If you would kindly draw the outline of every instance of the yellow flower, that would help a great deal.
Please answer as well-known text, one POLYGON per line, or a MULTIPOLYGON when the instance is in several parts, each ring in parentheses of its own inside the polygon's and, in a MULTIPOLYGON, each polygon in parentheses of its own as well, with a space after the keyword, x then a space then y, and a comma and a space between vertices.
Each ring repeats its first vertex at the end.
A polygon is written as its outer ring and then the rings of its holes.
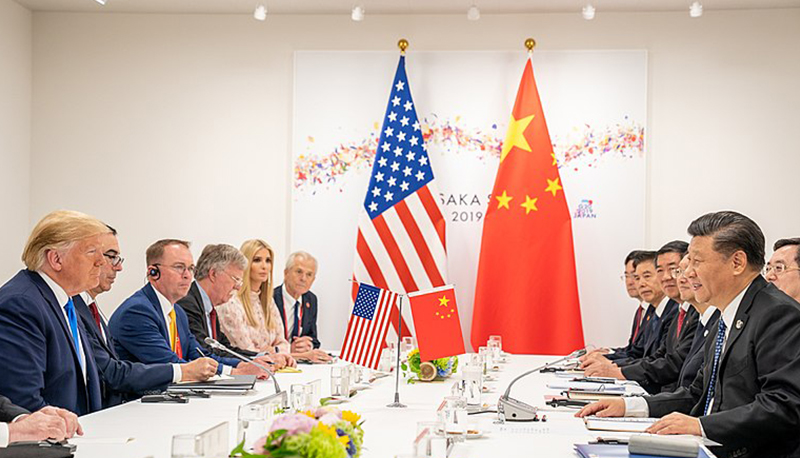
POLYGON ((335 427, 328 426, 321 422, 316 425, 315 429, 316 428, 321 432, 339 441, 344 447, 348 446, 350 440, 348 436, 339 436, 336 431, 335 427))
POLYGON ((307 411, 302 411, 301 413, 313 419, 316 419, 315 412, 311 410, 305 410, 307 411))
POLYGON ((361 416, 351 411, 345 411, 342 411, 342 419, 349 422, 355 426, 359 421, 361 418, 361 416))

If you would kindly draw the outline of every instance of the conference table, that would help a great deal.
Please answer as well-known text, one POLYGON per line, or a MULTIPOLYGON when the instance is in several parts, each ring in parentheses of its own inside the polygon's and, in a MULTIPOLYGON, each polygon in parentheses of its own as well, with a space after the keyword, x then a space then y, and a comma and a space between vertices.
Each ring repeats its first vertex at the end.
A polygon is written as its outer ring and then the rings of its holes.
MULTIPOLYGON (((186 404, 152 404, 135 401, 81 417, 85 435, 76 441, 78 458, 159 458, 171 456, 171 437, 178 434, 197 434, 223 422, 228 422, 231 450, 235 445, 238 407, 275 393, 272 381, 258 381, 254 389, 243 395, 216 395, 207 399, 193 398, 186 404)), ((593 440, 598 435, 586 429, 582 420, 574 417, 574 409, 546 407, 544 395, 558 394, 560 390, 548 389, 547 384, 561 380, 552 373, 541 373, 537 371, 514 384, 511 396, 540 408, 540 415, 546 415, 547 422, 508 422, 501 424, 494 413, 469 416, 484 435, 456 444, 449 456, 453 458, 534 456, 551 457, 576 457, 572 445, 593 440)), ((337 407, 362 415, 365 430, 363 458, 388 458, 411 453, 418 421, 436 421, 437 410, 444 398, 450 395, 453 383, 461 378, 459 373, 444 381, 408 384, 400 382, 400 399, 407 408, 387 408, 394 399, 395 375, 377 380, 337 407)), ((494 404, 513 378, 527 370, 556 359, 552 356, 510 355, 497 372, 492 372, 497 380, 485 383, 491 390, 481 398, 484 403, 494 404)), ((330 375, 332 366, 343 366, 348 363, 338 362, 326 365, 298 365, 303 373, 280 373, 276 375, 282 389, 288 391, 291 385, 317 380, 321 381, 321 397, 330 395, 330 375)))

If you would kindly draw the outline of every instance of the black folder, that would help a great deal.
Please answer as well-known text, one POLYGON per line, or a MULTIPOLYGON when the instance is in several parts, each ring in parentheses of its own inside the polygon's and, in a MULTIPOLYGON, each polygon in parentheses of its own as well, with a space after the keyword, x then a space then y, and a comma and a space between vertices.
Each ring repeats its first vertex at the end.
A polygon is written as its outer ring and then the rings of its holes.
POLYGON ((212 391, 216 390, 223 391, 246 391, 254 388, 256 379, 256 375, 230 375, 233 379, 199 382, 169 384, 167 391, 174 392, 178 392, 192 390, 205 390, 212 391))

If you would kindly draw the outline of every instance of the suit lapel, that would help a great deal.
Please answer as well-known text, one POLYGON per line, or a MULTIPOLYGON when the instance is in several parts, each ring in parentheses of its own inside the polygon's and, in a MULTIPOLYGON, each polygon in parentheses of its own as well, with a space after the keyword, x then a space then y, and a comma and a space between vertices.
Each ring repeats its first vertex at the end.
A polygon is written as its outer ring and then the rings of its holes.
MULTIPOLYGON (((31 272, 31 276, 39 291, 50 307, 56 318, 60 324, 61 328, 72 351, 74 362, 79 373, 80 371, 80 362, 77 348, 76 350, 72 334, 61 307, 58 303, 54 293, 37 272, 31 272)), ((82 381, 82 374, 80 378, 82 381)))
POLYGON ((166 342, 170 341, 169 337, 168 324, 167 324, 159 301, 155 291, 150 283, 147 283, 142 289, 143 293, 148 299, 155 310, 157 317, 158 317, 159 329, 166 342))
POLYGON ((749 310, 753 303, 754 298, 758 291, 764 287, 767 282, 759 275, 751 284, 742 299, 730 329, 723 353, 720 357, 720 377, 724 371, 728 355, 738 339, 742 334, 746 328, 747 323, 749 316, 749 310))

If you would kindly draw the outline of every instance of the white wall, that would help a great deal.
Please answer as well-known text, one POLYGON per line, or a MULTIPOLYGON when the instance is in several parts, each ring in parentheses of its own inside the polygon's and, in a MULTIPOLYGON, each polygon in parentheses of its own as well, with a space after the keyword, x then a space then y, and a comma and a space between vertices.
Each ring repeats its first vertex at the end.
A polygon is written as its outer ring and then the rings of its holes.
POLYGON ((3 282, 21 268, 20 256, 29 230, 29 165, 31 130, 32 46, 32 17, 31 12, 11 0, 0 0, 0 210, 2 217, 0 224, 0 278, 3 282))
MULTIPOLYGON (((346 16, 270 17, 262 24, 245 15, 138 15, 35 13, 33 21, 33 130, 30 216, 33 221, 54 208, 68 207, 92 213, 120 229, 127 270, 102 305, 108 312, 144 281, 143 248, 159 237, 183 237, 194 241, 196 254, 205 243, 224 241, 237 245, 248 237, 266 238, 278 250, 278 265, 293 247, 288 231, 291 177, 290 148, 293 64, 293 50, 393 49, 399 37, 410 39, 411 50, 521 50, 525 37, 535 36, 541 49, 645 49, 649 52, 647 239, 651 249, 672 238, 684 238, 687 224, 702 212, 731 207, 750 215, 762 225, 769 240, 800 233, 794 185, 800 164, 800 155, 792 134, 800 120, 800 50, 800 9, 762 11, 709 12, 699 20, 691 20, 686 13, 606 13, 587 23, 576 14, 484 16, 475 24, 459 16, 370 16, 362 23, 354 23, 346 16)), ((625 252, 602 268, 620 269, 625 252)), ((619 342, 623 336, 609 335, 607 344, 619 342)), ((622 307, 626 323, 633 308, 622 307)), ((323 270, 320 275, 350 275, 323 270)))

